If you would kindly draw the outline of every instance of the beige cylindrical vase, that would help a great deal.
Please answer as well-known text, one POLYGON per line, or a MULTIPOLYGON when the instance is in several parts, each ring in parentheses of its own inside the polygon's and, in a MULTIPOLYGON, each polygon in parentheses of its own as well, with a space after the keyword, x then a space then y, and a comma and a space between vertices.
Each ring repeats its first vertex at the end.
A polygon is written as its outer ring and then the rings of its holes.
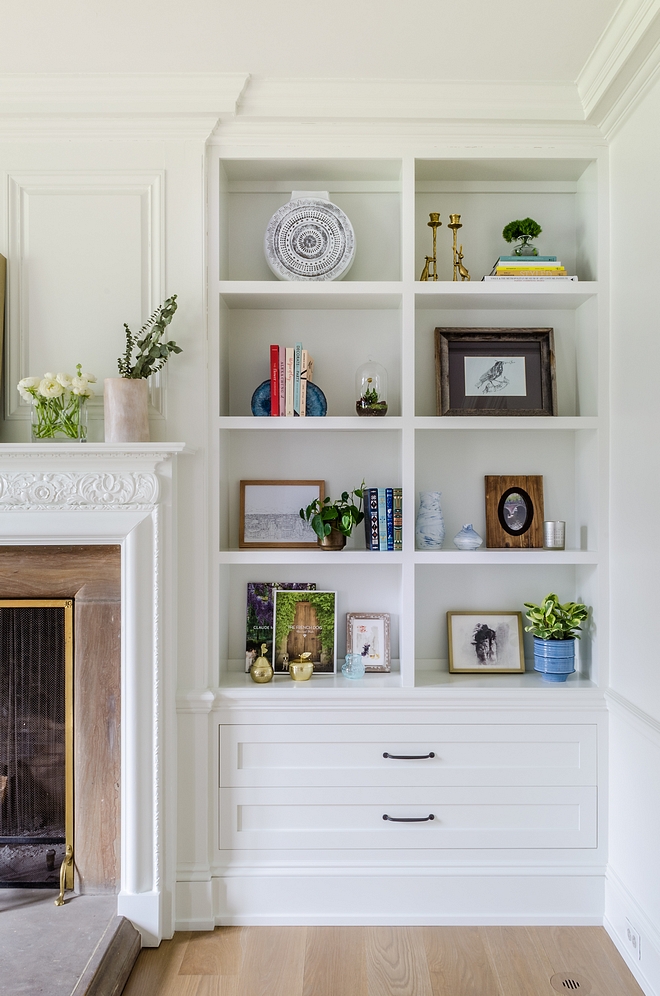
POLYGON ((104 383, 104 403, 105 441, 111 443, 134 442, 149 442, 148 404, 148 392, 146 379, 114 378, 105 378, 104 383))

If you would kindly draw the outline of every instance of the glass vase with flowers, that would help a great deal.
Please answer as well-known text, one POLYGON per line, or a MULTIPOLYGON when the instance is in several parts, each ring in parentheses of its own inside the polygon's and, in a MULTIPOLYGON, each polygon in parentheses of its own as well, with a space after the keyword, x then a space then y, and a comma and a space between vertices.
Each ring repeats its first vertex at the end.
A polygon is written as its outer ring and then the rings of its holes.
POLYGON ((36 377, 27 377, 22 379, 17 386, 22 398, 31 403, 31 441, 63 441, 74 440, 82 442, 87 441, 87 401, 94 393, 91 385, 96 382, 96 378, 92 373, 82 373, 82 366, 78 363, 75 376, 65 373, 45 373, 42 378, 36 377))

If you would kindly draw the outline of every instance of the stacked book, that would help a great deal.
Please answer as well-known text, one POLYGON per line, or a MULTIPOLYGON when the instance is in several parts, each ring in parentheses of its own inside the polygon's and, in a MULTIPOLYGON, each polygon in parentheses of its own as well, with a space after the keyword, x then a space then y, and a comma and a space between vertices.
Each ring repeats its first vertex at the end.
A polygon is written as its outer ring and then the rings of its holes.
POLYGON ((494 265, 490 275, 483 277, 484 281, 518 280, 527 281, 541 281, 554 280, 577 281, 578 277, 568 273, 556 256, 501 256, 494 265))
POLYGON ((313 359, 299 342, 293 347, 284 347, 270 344, 270 356, 271 416, 300 417, 307 414, 307 383, 313 380, 313 359))
POLYGON ((365 530, 366 546, 367 550, 384 551, 402 551, 402 488, 365 488, 364 493, 365 530))

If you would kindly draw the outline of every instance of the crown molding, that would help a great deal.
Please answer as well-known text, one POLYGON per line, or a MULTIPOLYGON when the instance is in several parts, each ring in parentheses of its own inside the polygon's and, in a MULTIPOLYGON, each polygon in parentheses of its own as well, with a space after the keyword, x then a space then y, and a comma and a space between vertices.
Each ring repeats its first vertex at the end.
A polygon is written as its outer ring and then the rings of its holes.
POLYGON ((584 113, 575 84, 571 82, 452 81, 448 80, 272 78, 253 76, 241 100, 239 112, 240 117, 340 119, 368 118, 453 120, 480 119, 584 121, 584 113))
POLYGON ((578 77, 577 87, 587 119, 599 127, 608 138, 622 125, 657 77, 660 66, 660 0, 622 0, 578 77))

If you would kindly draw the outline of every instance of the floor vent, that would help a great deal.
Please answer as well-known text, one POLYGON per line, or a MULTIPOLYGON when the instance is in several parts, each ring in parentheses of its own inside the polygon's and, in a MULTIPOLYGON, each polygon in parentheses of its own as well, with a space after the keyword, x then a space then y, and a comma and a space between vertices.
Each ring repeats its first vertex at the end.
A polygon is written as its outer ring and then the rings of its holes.
POLYGON ((576 973, 567 972, 569 973, 558 973, 552 976, 551 983, 554 989, 559 992, 564 994, 571 993, 577 993, 583 996, 591 992, 592 986, 588 979, 576 973))

